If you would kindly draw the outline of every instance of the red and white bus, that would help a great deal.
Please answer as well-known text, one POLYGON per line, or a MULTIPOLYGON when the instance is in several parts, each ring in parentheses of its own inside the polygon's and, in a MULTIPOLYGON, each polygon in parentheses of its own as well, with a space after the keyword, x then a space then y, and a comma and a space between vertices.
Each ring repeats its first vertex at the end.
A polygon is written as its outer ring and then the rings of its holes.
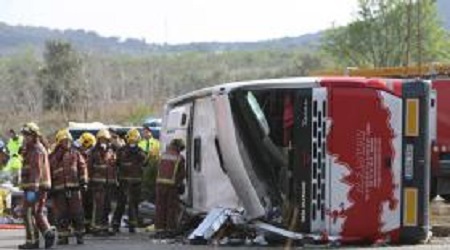
POLYGON ((286 230, 302 233, 336 238, 343 242, 372 242, 383 240, 395 243, 401 242, 414 243, 427 239, 430 227, 428 215, 429 206, 430 152, 434 123, 429 122, 433 112, 432 92, 428 81, 418 80, 395 80, 346 77, 290 78, 230 83, 196 91, 176 98, 168 102, 165 109, 161 138, 163 144, 167 145, 172 138, 183 138, 187 143, 186 151, 187 167, 186 191, 181 198, 185 206, 196 213, 206 213, 215 207, 243 208, 245 218, 249 221, 261 220, 276 225, 291 225, 286 230))

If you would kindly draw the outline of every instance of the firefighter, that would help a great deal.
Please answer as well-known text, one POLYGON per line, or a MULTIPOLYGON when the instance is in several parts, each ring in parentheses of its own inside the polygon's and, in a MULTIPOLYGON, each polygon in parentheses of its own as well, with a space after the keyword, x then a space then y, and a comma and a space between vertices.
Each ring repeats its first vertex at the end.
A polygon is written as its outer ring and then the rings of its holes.
POLYGON ((146 160, 146 154, 137 144, 140 139, 140 132, 136 129, 132 129, 127 132, 126 139, 127 144, 120 149, 117 156, 117 164, 119 172, 118 175, 119 182, 117 206, 113 218, 113 228, 115 232, 119 232, 121 219, 125 209, 125 206, 128 205, 128 217, 129 233, 135 233, 135 229, 138 223, 138 206, 140 199, 141 187, 143 170, 146 160))
MULTIPOLYGON (((92 212, 93 202, 93 197, 92 190, 89 188, 82 193, 84 213, 85 217, 85 233, 91 233, 92 212)), ((84 132, 78 140, 79 150, 80 152, 88 162, 90 157, 92 150, 96 143, 96 139, 94 135, 88 132, 84 132)), ((90 176, 90 172, 88 168, 87 175, 88 173, 88 180, 90 176)))
POLYGON ((165 153, 161 157, 161 161, 159 165, 156 181, 156 210, 155 227, 158 232, 170 232, 176 229, 179 213, 178 195, 184 193, 184 186, 183 181, 185 177, 185 162, 184 158, 181 154, 185 147, 185 145, 182 139, 173 139, 169 145, 165 153))
POLYGON ((151 202, 155 202, 155 183, 156 179, 157 167, 159 161, 160 151, 160 144, 158 140, 154 138, 151 131, 149 127, 144 126, 142 133, 142 138, 138 145, 147 155, 147 164, 146 162, 147 167, 145 168, 144 175, 143 196, 151 202))
POLYGON ((94 135, 88 132, 84 132, 80 137, 77 144, 78 144, 80 153, 86 158, 84 159, 88 159, 90 154, 96 143, 96 139, 94 135))
POLYGON ((47 194, 51 186, 50 172, 47 152, 41 141, 41 134, 38 126, 34 123, 26 123, 22 129, 25 145, 22 151, 24 162, 21 177, 21 186, 24 192, 24 202, 23 207, 24 219, 26 230, 26 244, 19 245, 19 249, 35 249, 39 248, 39 230, 42 234, 45 241, 45 248, 49 248, 53 246, 55 238, 55 233, 51 228, 47 218, 43 212, 47 198, 47 194))
POLYGON ((52 183, 52 195, 53 207, 57 221, 58 237, 58 245, 67 245, 70 233, 69 228, 71 224, 78 244, 83 244, 84 222, 84 215, 81 191, 87 190, 87 182, 88 180, 86 163, 84 157, 72 145, 73 140, 71 135, 68 130, 64 129, 58 132, 56 136, 56 149, 49 155, 52 183))
POLYGON ((111 210, 112 195, 116 191, 118 182, 117 181, 115 159, 115 154, 110 143, 111 137, 109 131, 105 129, 101 129, 96 135, 97 143, 92 150, 88 163, 88 168, 90 172, 90 187, 92 188, 93 198, 92 229, 94 236, 106 236, 110 235, 108 225, 109 220, 108 217, 111 210))
POLYGON ((112 128, 110 128, 109 131, 111 135, 111 141, 110 141, 113 148, 115 152, 117 152, 126 144, 125 140, 123 140, 116 130, 112 128))

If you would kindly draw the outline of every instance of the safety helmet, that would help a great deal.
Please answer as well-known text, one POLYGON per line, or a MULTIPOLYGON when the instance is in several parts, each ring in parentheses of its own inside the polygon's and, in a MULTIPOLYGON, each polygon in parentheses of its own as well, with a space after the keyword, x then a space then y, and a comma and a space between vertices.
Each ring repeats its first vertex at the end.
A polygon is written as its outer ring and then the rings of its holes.
POLYGON ((183 140, 184 139, 179 138, 175 138, 177 139, 173 139, 170 143, 170 146, 174 148, 180 152, 184 150, 185 148, 185 144, 183 140))
POLYGON ((135 128, 128 130, 126 137, 127 143, 131 144, 135 144, 138 143, 141 138, 140 132, 135 128))
POLYGON ((100 129, 96 135, 97 140, 98 139, 103 138, 110 140, 111 139, 111 135, 109 131, 106 129, 100 129))
POLYGON ((84 132, 80 137, 79 139, 79 143, 85 148, 89 148, 95 145, 96 143, 96 139, 94 135, 88 132, 84 132))
POLYGON ((60 142, 66 139, 70 140, 68 141, 73 141, 72 135, 71 135, 67 129, 62 129, 58 131, 56 135, 56 142, 57 144, 62 143, 60 142))
POLYGON ((21 131, 26 134, 41 135, 40 130, 37 124, 33 122, 29 122, 24 125, 21 131))

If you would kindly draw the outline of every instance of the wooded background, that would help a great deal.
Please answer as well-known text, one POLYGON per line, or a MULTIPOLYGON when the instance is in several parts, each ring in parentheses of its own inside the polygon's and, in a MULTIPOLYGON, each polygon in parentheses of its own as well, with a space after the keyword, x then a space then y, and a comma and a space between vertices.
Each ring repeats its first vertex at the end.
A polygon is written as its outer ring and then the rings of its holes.
POLYGON ((125 125, 140 124, 145 117, 161 115, 163 105, 170 98, 196 89, 232 81, 309 75, 313 71, 323 69, 343 69, 347 67, 377 67, 414 65, 435 62, 449 62, 449 31, 450 1, 416 0, 360 0, 358 13, 353 22, 343 27, 332 27, 326 31, 301 37, 251 43, 207 43, 180 45, 153 45, 137 40, 121 42, 111 38, 104 38, 82 31, 50 31, 43 28, 21 27, 0 24, 0 115, 0 131, 18 127, 30 120, 38 122, 47 134, 67 125, 67 121, 98 121, 125 125), (449 11, 438 12, 443 5, 449 11))

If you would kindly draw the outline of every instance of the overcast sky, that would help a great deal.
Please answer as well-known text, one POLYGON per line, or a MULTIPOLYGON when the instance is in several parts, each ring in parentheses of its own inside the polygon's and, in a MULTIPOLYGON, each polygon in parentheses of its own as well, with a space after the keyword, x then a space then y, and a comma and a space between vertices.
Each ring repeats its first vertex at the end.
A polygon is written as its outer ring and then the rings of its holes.
POLYGON ((10 24, 17 24, 47 27, 61 29, 79 29, 92 30, 104 36, 130 37, 158 43, 167 42, 172 44, 177 43, 214 41, 252 41, 290 36, 296 36, 321 30, 331 27, 333 23, 337 25, 346 24, 355 15, 357 0, 0 0, 0 21, 10 24))

